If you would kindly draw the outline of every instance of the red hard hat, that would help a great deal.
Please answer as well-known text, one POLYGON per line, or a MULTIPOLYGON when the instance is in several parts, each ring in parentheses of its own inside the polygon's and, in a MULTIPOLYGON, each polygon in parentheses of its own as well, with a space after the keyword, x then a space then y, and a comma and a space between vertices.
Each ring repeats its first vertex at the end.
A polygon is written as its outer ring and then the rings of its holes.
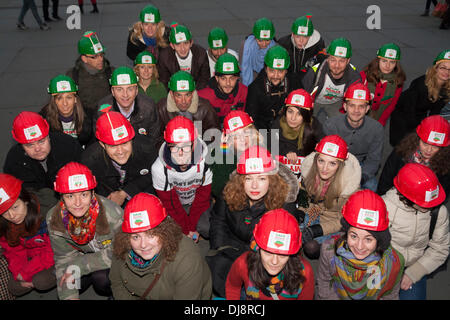
POLYGON ((450 145, 449 132, 450 134, 450 124, 442 116, 438 115, 432 115, 422 120, 416 129, 417 134, 423 142, 433 145, 441 147, 445 147, 450 145))
POLYGON ((254 228, 253 235, 256 242, 259 247, 264 250, 275 254, 292 255, 297 253, 301 246, 301 232, 297 220, 289 212, 284 209, 274 209, 264 214, 254 228))
POLYGON ((344 139, 337 135, 330 135, 323 138, 316 146, 315 150, 320 153, 334 157, 342 160, 346 160, 348 156, 348 149, 347 144, 344 139))
POLYGON ((17 200, 20 194, 22 187, 22 181, 9 174, 0 173, 0 215, 7 211, 17 200))
POLYGON ((13 122, 12 136, 18 143, 23 144, 31 143, 42 139, 49 135, 49 126, 47 121, 39 114, 34 112, 25 111, 20 113, 16 117, 13 122))
POLYGON ((97 139, 106 144, 111 145, 117 145, 122 144, 129 141, 133 139, 135 135, 135 132, 130 122, 119 112, 109 111, 110 112, 103 113, 98 119, 96 123, 96 134, 97 139))
POLYGON ((394 185, 401 194, 416 204, 421 207, 428 208, 434 207, 440 205, 445 200, 446 196, 445 192, 434 173, 431 169, 424 165, 416 163, 409 163, 401 168, 394 180, 394 185))
POLYGON ((166 210, 163 206, 159 198, 151 194, 141 192, 133 197, 127 204, 124 211, 124 219, 122 225, 122 231, 126 233, 136 233, 146 231, 154 228, 160 224, 167 216, 166 210))
POLYGON ((75 162, 71 162, 63 166, 58 172, 54 184, 54 190, 59 193, 63 194, 68 193, 80 192, 94 189, 97 185, 96 179, 93 175, 90 169, 86 166, 80 163, 75 162))
POLYGON ((181 116, 176 116, 167 123, 164 133, 164 138, 167 143, 172 143, 193 142, 197 138, 198 134, 193 122, 189 119, 185 117, 181 116))
POLYGON ((237 170, 236 170, 238 174, 257 174, 272 173, 276 172, 277 167, 275 162, 272 156, 268 150, 258 145, 250 147, 243 152, 240 157, 237 166, 237 170))
POLYGON ((244 128, 250 125, 251 124, 253 124, 253 120, 246 112, 237 110, 232 110, 234 111, 229 112, 227 116, 224 118, 223 129, 224 130, 226 134, 233 132, 239 129, 244 128))
POLYGON ((387 208, 382 198, 374 192, 368 189, 362 190, 352 194, 342 208, 342 213, 343 217, 351 226, 365 230, 378 231, 383 231, 387 229, 389 222, 387 208))
POLYGON ((367 86, 359 82, 350 85, 347 89, 344 94, 344 99, 347 100, 347 99, 362 100, 369 102, 371 98, 371 94, 367 86))
POLYGON ((285 105, 288 106, 292 106, 301 108, 309 110, 313 109, 313 103, 311 96, 306 90, 302 89, 298 89, 289 93, 289 94, 285 100, 285 105))

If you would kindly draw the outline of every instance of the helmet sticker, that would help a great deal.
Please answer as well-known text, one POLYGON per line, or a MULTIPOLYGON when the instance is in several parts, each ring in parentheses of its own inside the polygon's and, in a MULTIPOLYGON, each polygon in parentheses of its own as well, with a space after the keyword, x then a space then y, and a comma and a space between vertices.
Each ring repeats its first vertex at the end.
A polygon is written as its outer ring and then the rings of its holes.
POLYGON ((223 46, 222 41, 223 40, 219 39, 217 40, 213 40, 212 43, 213 44, 213 48, 221 48, 223 46))
POLYGON ((257 173, 262 172, 264 171, 263 162, 261 158, 250 158, 245 160, 245 170, 247 174, 252 173, 257 173))
POLYGON ((177 83, 177 91, 185 90, 189 90, 189 81, 187 80, 178 80, 177 83))
POLYGON ((270 39, 270 30, 261 30, 260 33, 260 38, 263 39, 270 39))
POLYGON ((73 175, 68 177, 69 190, 74 191, 72 190, 77 190, 88 187, 87 179, 85 175, 83 174, 76 174, 78 175, 73 175))
POLYGON ((357 223, 360 225, 362 225, 370 227, 377 227, 379 223, 379 212, 377 209, 376 211, 362 208, 361 207, 358 214, 357 223))
POLYGON ((449 52, 446 52, 445 56, 444 54, 444 59, 450 59, 450 51, 448 51, 449 52))
POLYGON ((93 48, 95 53, 98 53, 102 52, 103 48, 100 42, 99 42, 95 44, 93 44, 93 48))
POLYGON ((270 233, 267 244, 267 247, 273 249, 287 251, 289 250, 291 239, 291 235, 274 231, 270 231, 270 233))
POLYGON ((147 210, 142 211, 134 212, 130 213, 129 219, 130 227, 133 228, 138 228, 150 226, 149 217, 148 219, 148 214, 147 210))
POLYGON ((385 58, 391 58, 391 59, 396 57, 397 55, 397 50, 393 49, 387 49, 385 53, 385 58))
POLYGON ((152 62, 152 57, 148 55, 144 55, 143 57, 142 55, 142 63, 146 63, 150 64, 154 62, 152 62))
POLYGON ((335 48, 335 52, 334 54, 335 56, 344 57, 344 59, 347 55, 347 49, 346 47, 338 46, 335 48))
POLYGON ((363 90, 356 89, 358 90, 354 90, 353 95, 353 99, 366 100, 367 100, 366 94, 367 93, 363 90))
POLYGON ((122 126, 115 128, 111 129, 112 136, 114 141, 117 141, 122 139, 128 137, 128 132, 125 126, 126 125, 122 125, 122 126))
POLYGON ((129 74, 118 74, 117 77, 117 84, 120 85, 127 85, 131 84, 131 79, 129 74))
POLYGON ((243 127, 243 122, 241 118, 239 117, 234 117, 228 120, 228 125, 232 131, 233 130, 242 127, 243 127))
POLYGON ((428 137, 428 142, 433 143, 439 144, 443 144, 445 139, 445 133, 435 132, 436 131, 431 131, 428 137))
POLYGON ((436 199, 439 195, 439 186, 437 186, 436 189, 435 189, 431 191, 426 191, 425 196, 425 202, 430 202, 436 199))
POLYGON ((284 68, 285 66, 285 59, 274 59, 273 62, 273 68, 284 68))
POLYGON ((291 102, 297 104, 295 105, 299 105, 304 106, 305 104, 305 97, 303 95, 295 94, 294 94, 292 98, 291 102))
POLYGON ((185 142, 189 142, 190 140, 190 135, 188 129, 184 128, 181 128, 173 130, 172 136, 172 140, 176 143, 185 142))
POLYGON ((176 43, 178 43, 182 42, 187 41, 187 38, 185 33, 183 32, 178 32, 180 33, 176 33, 175 36, 176 43))
POLYGON ((306 36, 308 33, 308 27, 304 26, 299 26, 297 32, 298 35, 302 35, 306 36))
POLYGON ((58 92, 69 92, 70 90, 70 85, 69 81, 65 80, 61 80, 56 83, 56 88, 58 92))
POLYGON ((224 62, 223 65, 223 71, 232 72, 236 71, 234 69, 234 64, 231 62, 224 62))
POLYGON ((9 196, 3 188, 0 188, 0 205, 4 203, 5 202, 11 198, 9 196))
POLYGON ((153 13, 146 13, 144 17, 144 22, 149 23, 155 23, 155 17, 153 13))
POLYGON ((339 151, 339 146, 333 143, 327 142, 324 145, 323 149, 322 147, 322 153, 335 157, 336 157, 339 151))
POLYGON ((43 135, 38 125, 35 125, 24 129, 23 129, 26 139, 29 140, 37 138, 43 135))

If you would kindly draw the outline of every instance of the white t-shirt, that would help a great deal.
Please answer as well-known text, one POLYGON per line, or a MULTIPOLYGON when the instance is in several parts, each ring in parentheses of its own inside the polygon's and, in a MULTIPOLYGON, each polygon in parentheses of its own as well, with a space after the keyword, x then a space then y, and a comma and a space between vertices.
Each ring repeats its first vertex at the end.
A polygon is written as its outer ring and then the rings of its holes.
POLYGON ((189 73, 191 73, 192 67, 192 56, 193 58, 192 52, 190 49, 188 55, 185 59, 182 59, 175 53, 178 63, 180 67, 180 70, 185 71, 189 73))
MULTIPOLYGON (((208 49, 206 49, 209 62, 210 72, 210 76, 213 77, 215 73, 215 67, 216 61, 213 60, 208 53, 208 49)), ((229 53, 235 56, 238 61, 239 61, 239 56, 237 52, 231 49, 227 48, 227 53, 229 53)))
POLYGON ((341 85, 335 85, 330 78, 328 74, 326 74, 325 77, 325 81, 323 87, 321 91, 318 95, 315 100, 316 103, 321 104, 332 104, 342 100, 344 94, 345 84, 345 83, 341 85))

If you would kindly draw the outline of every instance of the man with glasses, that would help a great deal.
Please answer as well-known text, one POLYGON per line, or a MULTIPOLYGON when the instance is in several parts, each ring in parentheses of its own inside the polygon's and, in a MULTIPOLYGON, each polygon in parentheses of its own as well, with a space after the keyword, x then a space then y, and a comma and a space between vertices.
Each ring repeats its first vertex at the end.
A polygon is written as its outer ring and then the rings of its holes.
POLYGON ((211 193, 212 173, 205 161, 208 149, 204 141, 199 138, 197 131, 192 121, 182 116, 175 116, 167 125, 164 132, 164 142, 159 151, 159 156, 151 168, 154 189, 161 200, 168 214, 181 226, 183 232, 197 243, 200 235, 207 238, 209 231, 209 219, 202 219, 199 225, 199 218, 211 207, 211 193))
POLYGON ((90 114, 96 111, 97 104, 101 98, 107 96, 110 92, 110 87, 109 80, 114 69, 105 57, 105 49, 100 42, 96 31, 86 31, 78 43, 78 51, 80 55, 76 61, 75 66, 65 73, 69 76, 77 83, 79 89, 78 94, 85 110, 90 114))

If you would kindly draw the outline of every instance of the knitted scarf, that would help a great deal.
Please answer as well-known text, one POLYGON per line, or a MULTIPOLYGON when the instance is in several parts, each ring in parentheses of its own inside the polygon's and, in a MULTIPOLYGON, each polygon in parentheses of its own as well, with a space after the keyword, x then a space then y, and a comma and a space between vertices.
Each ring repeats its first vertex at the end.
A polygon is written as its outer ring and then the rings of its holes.
POLYGON ((280 120, 280 126, 282 133, 283 137, 284 137, 289 140, 297 140, 297 149, 302 151, 303 147, 303 138, 304 128, 305 126, 303 122, 300 127, 300 128, 296 130, 291 128, 287 123, 286 118, 285 116, 282 116, 280 120))
POLYGON ((61 215, 64 226, 67 230, 73 241, 80 245, 88 244, 94 238, 96 229, 96 222, 99 212, 99 204, 96 197, 92 197, 91 203, 88 211, 85 215, 80 218, 74 217, 67 209, 63 201, 60 201, 61 215))
POLYGON ((424 158, 419 149, 415 153, 413 153, 409 161, 411 163, 417 163, 422 164, 426 166, 429 166, 429 158, 428 160, 424 158))
POLYGON ((350 249, 346 248, 343 240, 337 249, 337 254, 331 259, 331 266, 334 271, 330 285, 332 286, 340 298, 345 300, 378 299, 391 292, 394 287, 400 280, 403 272, 404 264, 404 257, 391 247, 384 251, 382 258, 374 252, 363 260, 356 259, 350 249), (379 278, 377 278, 372 270, 379 270, 379 278), (379 284, 372 281, 380 279, 379 284), (377 267, 377 269, 372 268, 377 267))
MULTIPOLYGON (((387 81, 386 88, 380 104, 372 106, 370 112, 370 116, 375 119, 379 119, 386 108, 387 108, 388 104, 383 103, 383 101, 388 100, 394 97, 396 88, 395 79, 396 75, 392 73, 388 74, 384 74, 379 71, 380 80, 384 80, 387 81)), ((368 81, 368 87, 371 93, 374 93, 376 89, 376 84, 368 81)))
POLYGON ((158 256, 158 254, 157 254, 152 258, 150 260, 146 260, 141 257, 137 254, 135 253, 133 249, 131 249, 129 253, 129 256, 131 264, 136 267, 140 269, 144 269, 150 265, 155 261, 158 256))

